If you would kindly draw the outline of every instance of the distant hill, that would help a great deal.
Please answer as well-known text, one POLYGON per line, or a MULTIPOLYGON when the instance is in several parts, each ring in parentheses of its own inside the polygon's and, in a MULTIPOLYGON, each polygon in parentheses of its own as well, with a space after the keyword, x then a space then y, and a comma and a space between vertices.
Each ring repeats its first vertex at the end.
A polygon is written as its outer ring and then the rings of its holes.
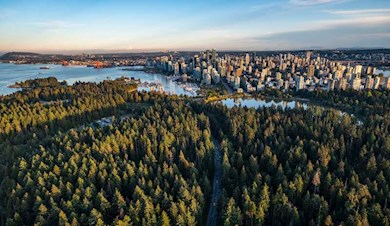
POLYGON ((23 58, 35 58, 41 56, 41 54, 29 52, 10 52, 6 53, 0 57, 1 60, 11 60, 23 58))

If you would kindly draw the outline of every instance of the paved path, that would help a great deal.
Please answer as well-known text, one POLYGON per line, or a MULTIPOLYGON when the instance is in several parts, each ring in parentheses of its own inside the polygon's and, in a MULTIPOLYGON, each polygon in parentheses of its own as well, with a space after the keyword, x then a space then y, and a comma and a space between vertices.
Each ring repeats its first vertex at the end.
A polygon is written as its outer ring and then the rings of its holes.
POLYGON ((215 148, 214 161, 215 173, 214 171, 213 189, 208 216, 206 224, 208 226, 215 226, 217 223, 217 219, 218 213, 217 209, 219 200, 222 193, 221 178, 222 180, 222 155, 219 142, 217 140, 213 139, 213 143, 215 148))

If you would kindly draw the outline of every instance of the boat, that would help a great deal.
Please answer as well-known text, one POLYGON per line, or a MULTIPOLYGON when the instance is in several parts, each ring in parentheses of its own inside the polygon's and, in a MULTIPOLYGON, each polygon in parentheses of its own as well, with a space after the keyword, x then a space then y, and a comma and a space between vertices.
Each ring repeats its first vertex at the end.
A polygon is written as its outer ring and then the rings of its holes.
POLYGON ((48 66, 44 66, 40 67, 40 69, 50 69, 50 67, 48 66))

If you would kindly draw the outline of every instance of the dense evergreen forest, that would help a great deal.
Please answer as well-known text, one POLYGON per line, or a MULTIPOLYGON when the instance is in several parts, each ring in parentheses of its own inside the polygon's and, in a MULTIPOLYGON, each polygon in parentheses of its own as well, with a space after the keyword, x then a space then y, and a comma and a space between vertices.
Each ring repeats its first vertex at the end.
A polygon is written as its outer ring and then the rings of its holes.
POLYGON ((37 87, 0 98, 0 225, 205 225, 211 197, 214 167, 214 146, 212 140, 220 141, 222 154, 222 196, 218 204, 218 225, 390 225, 389 189, 390 173, 390 112, 389 91, 355 92, 296 94, 311 99, 318 98, 334 108, 346 109, 350 112, 363 117, 363 124, 358 123, 356 118, 331 109, 315 107, 290 109, 268 108, 251 109, 235 107, 231 109, 216 103, 204 103, 187 97, 135 91, 133 86, 120 81, 105 81, 99 84, 89 83, 77 83, 72 86, 62 85, 37 87), (109 119, 109 124, 99 124, 102 118, 109 119))
POLYGON ((67 84, 66 81, 59 82, 56 77, 47 77, 49 78, 44 78, 32 79, 20 82, 14 83, 16 84, 9 86, 12 88, 29 88, 48 87, 53 87, 67 84))

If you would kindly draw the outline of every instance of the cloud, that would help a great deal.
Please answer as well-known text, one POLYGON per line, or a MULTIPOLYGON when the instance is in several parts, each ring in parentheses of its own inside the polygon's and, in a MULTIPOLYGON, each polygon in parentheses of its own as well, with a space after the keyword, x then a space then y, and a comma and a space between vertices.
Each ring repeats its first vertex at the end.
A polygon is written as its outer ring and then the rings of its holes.
POLYGON ((250 6, 250 11, 257 11, 261 10, 270 9, 278 6, 282 4, 279 2, 272 2, 274 3, 270 3, 255 5, 251 7, 250 6))
POLYGON ((325 10, 322 12, 326 12, 331 14, 340 15, 356 15, 369 14, 373 14, 386 13, 390 12, 390 9, 365 9, 361 10, 325 10))
POLYGON ((389 40, 390 40, 390 32, 378 32, 376 33, 367 33, 359 34, 359 37, 365 38, 378 39, 385 39, 385 38, 389 40))
POLYGON ((85 24, 79 23, 75 23, 67 21, 61 20, 47 20, 49 21, 38 22, 34 22, 29 24, 49 29, 58 29, 71 28, 85 26, 85 24))
MULTIPOLYGON (((325 20, 314 21, 302 24, 301 26, 297 26, 295 29, 291 30, 292 32, 305 31, 314 31, 331 29, 340 28, 348 28, 355 27, 353 28, 370 27, 376 27, 380 26, 382 27, 390 24, 390 15, 380 15, 378 16, 367 16, 355 17, 335 19, 325 20)), ((289 30, 285 32, 290 32, 289 30)), ((280 33, 285 33, 284 31, 280 33)), ((274 33, 269 33, 272 34, 274 33)))
POLYGON ((291 3, 295 5, 304 6, 308 6, 319 5, 333 3, 339 3, 344 1, 342 0, 290 0, 290 4, 291 3))
POLYGON ((260 42, 276 43, 285 42, 289 42, 289 46, 298 48, 305 48, 309 46, 321 46, 325 48, 346 47, 352 47, 356 46, 363 47, 381 47, 390 48, 390 30, 387 25, 390 24, 390 15, 348 15, 345 17, 335 19, 310 21, 288 29, 260 34, 256 37, 252 36, 251 38, 260 42))
POLYGON ((342 19, 336 19, 330 20, 320 21, 317 23, 313 23, 313 24, 312 28, 316 28, 318 26, 319 29, 324 29, 337 27, 350 26, 365 26, 363 25, 370 26, 374 26, 390 24, 390 15, 384 15, 382 16, 372 16, 354 17, 342 19))

